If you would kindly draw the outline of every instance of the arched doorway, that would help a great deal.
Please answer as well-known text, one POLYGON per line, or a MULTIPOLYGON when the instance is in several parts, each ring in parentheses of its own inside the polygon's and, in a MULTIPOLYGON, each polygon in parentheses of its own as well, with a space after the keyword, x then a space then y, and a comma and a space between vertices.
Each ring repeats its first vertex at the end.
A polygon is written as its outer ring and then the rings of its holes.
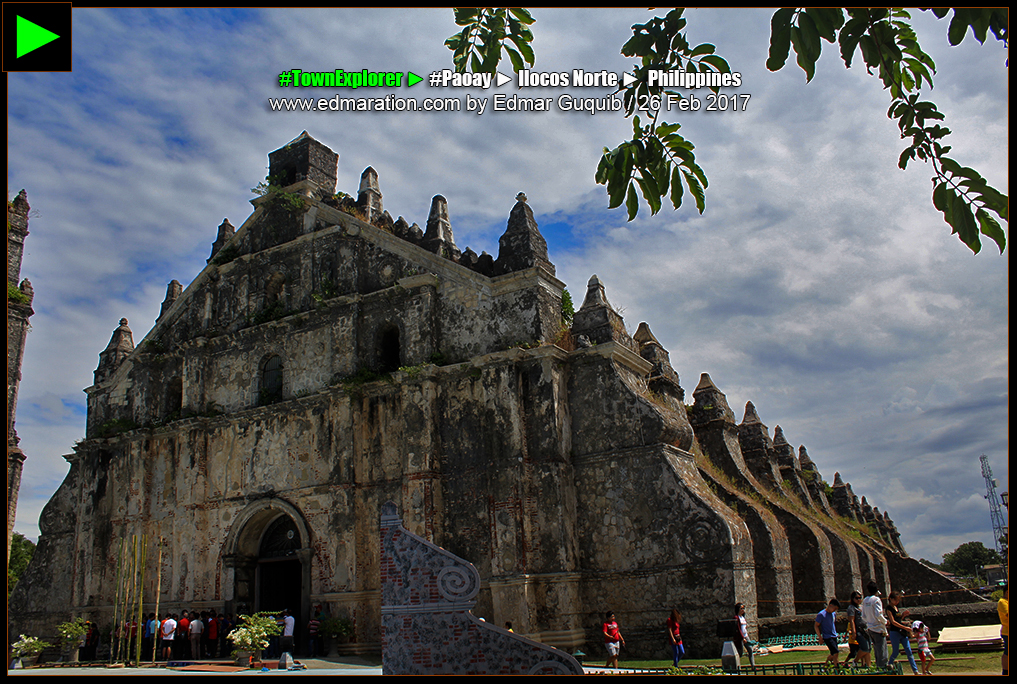
POLYGON ((274 612, 289 609, 296 619, 298 644, 302 649, 306 644, 306 636, 301 633, 309 620, 310 606, 311 548, 310 531, 300 511, 286 501, 273 498, 254 502, 241 512, 231 529, 224 548, 224 565, 233 567, 234 579, 233 599, 226 602, 226 610, 236 615, 267 611, 274 612))

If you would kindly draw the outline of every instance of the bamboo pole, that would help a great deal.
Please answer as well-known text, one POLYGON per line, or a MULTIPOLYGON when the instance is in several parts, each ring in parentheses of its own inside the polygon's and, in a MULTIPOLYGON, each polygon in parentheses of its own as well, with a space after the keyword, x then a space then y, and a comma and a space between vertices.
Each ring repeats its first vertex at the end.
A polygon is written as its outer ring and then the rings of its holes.
POLYGON ((159 629, 160 604, 161 594, 161 563, 164 540, 160 535, 158 545, 157 568, 156 591, 156 601, 155 610, 157 625, 156 635, 153 641, 152 663, 155 664, 156 656, 161 639, 161 629, 159 629))
POLYGON ((141 663, 142 644, 144 631, 143 595, 144 593, 144 574, 147 557, 147 542, 146 535, 142 533, 141 540, 141 560, 139 568, 139 576, 138 583, 140 587, 138 594, 138 605, 136 617, 137 626, 136 641, 136 655, 135 662, 139 667, 141 663))
POLYGON ((128 638, 127 607, 129 605, 131 596, 131 579, 133 572, 133 565, 131 553, 130 544, 126 545, 125 554, 124 591, 121 598, 119 607, 120 621, 120 639, 119 637, 116 662, 125 661, 125 653, 127 649, 128 638))
POLYGON ((117 622, 117 611, 120 599, 122 587, 122 577, 124 549, 125 539, 121 538, 120 550, 118 554, 116 588, 113 603, 114 610, 113 619, 113 628, 111 632, 110 653, 110 664, 114 661, 116 648, 117 622))

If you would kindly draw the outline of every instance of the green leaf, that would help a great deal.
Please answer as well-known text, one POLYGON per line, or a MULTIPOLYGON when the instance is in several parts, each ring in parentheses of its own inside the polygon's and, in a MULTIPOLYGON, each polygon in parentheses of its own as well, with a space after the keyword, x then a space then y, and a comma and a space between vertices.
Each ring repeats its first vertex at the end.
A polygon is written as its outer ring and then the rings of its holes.
POLYGON ((968 27, 968 22, 963 19, 959 10, 954 8, 954 16, 950 24, 948 32, 948 40, 952 46, 956 46, 962 42, 968 27))
POLYGON ((638 200, 634 185, 630 183, 628 189, 626 203, 628 214, 628 220, 632 221, 638 213, 638 200))
POLYGON ((983 210, 979 209, 976 214, 980 227, 981 233, 994 241, 997 245, 1001 254, 1005 251, 1006 237, 1003 230, 993 217, 983 210))
POLYGON ((527 25, 535 24, 535 21, 529 11, 524 8, 510 8, 509 11, 517 20, 527 25))
POLYGON ((794 8, 783 8, 776 11, 771 20, 771 37, 768 57, 766 63, 767 70, 778 71, 784 66, 788 57, 791 45, 791 20, 794 14, 794 8))
POLYGON ((651 216, 659 212, 661 205, 661 193, 658 192, 657 185, 651 175, 635 179, 639 185, 644 198, 645 198, 651 209, 651 216))
POLYGON ((809 60, 813 63, 818 60, 821 52, 820 34, 811 15, 805 12, 800 12, 798 16, 798 26, 801 32, 802 44, 808 55, 809 60))
POLYGON ((511 48, 506 47, 506 51, 508 52, 510 60, 512 61, 514 71, 517 73, 522 70, 523 70, 524 66, 523 60, 517 51, 511 48))
POLYGON ((681 172, 680 167, 675 166, 672 171, 670 199, 675 210, 676 210, 681 206, 684 189, 681 180, 681 172))
POLYGON ((717 55, 707 55, 702 58, 701 62, 711 65, 721 73, 730 73, 731 71, 728 62, 723 58, 717 55))
POLYGON ((821 37, 831 43, 835 42, 836 38, 836 29, 840 28, 843 24, 843 11, 839 8, 808 8, 804 11, 813 21, 817 31, 821 37))
POLYGON ((645 33, 638 33, 628 40, 623 46, 621 50, 621 54, 628 57, 644 56, 650 52, 653 44, 653 37, 645 33))
POLYGON ((853 57, 860 40, 864 34, 867 27, 866 19, 858 18, 853 18, 845 24, 840 33, 839 38, 841 55, 846 67, 850 68, 853 57))
POLYGON ((938 183, 934 189, 933 196, 933 201, 935 208, 944 213, 948 211, 949 206, 947 194, 948 196, 949 189, 946 183, 938 183))
POLYGON ((690 58, 694 58, 701 55, 705 55, 714 54, 716 47, 711 44, 705 43, 696 47, 688 56, 690 58))
POLYGON ((701 215, 705 208, 705 194, 703 189, 696 177, 683 169, 682 172, 691 193, 695 198, 697 207, 701 215))
POLYGON ((815 59, 810 57, 809 50, 806 44, 806 40, 800 27, 793 26, 791 29, 791 42, 797 56, 797 64, 805 71, 808 83, 815 74, 815 59))
POLYGON ((979 227, 971 211, 970 206, 965 203, 962 198, 954 195, 952 198, 952 225, 955 229, 960 239, 976 254, 979 252, 981 247, 979 235, 979 227))

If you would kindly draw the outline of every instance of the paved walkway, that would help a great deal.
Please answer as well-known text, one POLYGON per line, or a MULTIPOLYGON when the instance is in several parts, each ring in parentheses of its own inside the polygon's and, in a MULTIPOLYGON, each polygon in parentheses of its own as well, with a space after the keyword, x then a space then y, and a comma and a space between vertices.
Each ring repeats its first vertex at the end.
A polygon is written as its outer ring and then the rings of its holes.
POLYGON ((277 670, 277 661, 265 661, 264 665, 268 668, 267 672, 262 670, 238 668, 225 661, 201 662, 181 667, 173 666, 167 667, 165 663, 137 668, 92 666, 64 667, 43 667, 18 670, 8 670, 7 674, 17 676, 139 676, 236 674, 311 675, 315 676, 328 675, 382 675, 382 667, 358 658, 351 658, 340 661, 332 661, 321 659, 302 659, 298 661, 308 669, 302 670, 277 670))

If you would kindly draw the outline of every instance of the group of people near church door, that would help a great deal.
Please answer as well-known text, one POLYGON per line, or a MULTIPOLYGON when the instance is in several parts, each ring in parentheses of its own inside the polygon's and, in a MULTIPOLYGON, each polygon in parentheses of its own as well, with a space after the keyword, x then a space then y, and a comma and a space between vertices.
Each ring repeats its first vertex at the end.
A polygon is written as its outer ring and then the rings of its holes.
POLYGON ((155 613, 150 613, 145 622, 143 634, 143 659, 147 660, 152 652, 152 648, 156 646, 156 658, 163 660, 193 660, 214 658, 231 653, 231 646, 227 639, 234 626, 234 620, 225 614, 219 615, 213 608, 202 612, 184 610, 179 613, 165 613, 161 619, 157 618, 155 613))
MULTIPOLYGON (((930 633, 929 627, 921 620, 910 620, 910 611, 900 609, 903 592, 892 590, 888 597, 885 608, 877 583, 871 580, 866 587, 866 597, 857 591, 853 592, 847 609, 849 654, 842 665, 846 668, 852 660, 860 667, 870 667, 873 652, 877 667, 883 668, 894 665, 898 653, 904 653, 914 674, 920 674, 910 642, 915 637, 922 664, 921 674, 931 674, 931 668, 934 658, 928 644, 930 633), (888 657, 887 648, 888 640, 892 649, 888 657)), ((815 630, 820 642, 826 645, 830 652, 826 662, 836 667, 839 659, 835 621, 837 612, 841 606, 837 598, 830 598, 826 608, 818 613, 815 620, 815 630)))

